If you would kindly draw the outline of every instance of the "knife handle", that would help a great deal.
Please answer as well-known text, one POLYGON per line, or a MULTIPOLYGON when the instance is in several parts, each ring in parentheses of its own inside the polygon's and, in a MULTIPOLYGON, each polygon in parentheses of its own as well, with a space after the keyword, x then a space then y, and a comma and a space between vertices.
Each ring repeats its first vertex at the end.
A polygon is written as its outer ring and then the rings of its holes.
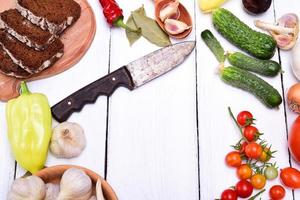
POLYGON ((55 105, 51 109, 53 117, 59 122, 65 121, 70 117, 73 112, 77 112, 81 111, 84 106, 89 103, 94 103, 100 95, 110 96, 118 87, 122 86, 127 88, 131 90, 134 88, 134 85, 129 72, 126 67, 122 67, 117 70, 100 79, 99 79, 83 88, 72 94, 55 105))

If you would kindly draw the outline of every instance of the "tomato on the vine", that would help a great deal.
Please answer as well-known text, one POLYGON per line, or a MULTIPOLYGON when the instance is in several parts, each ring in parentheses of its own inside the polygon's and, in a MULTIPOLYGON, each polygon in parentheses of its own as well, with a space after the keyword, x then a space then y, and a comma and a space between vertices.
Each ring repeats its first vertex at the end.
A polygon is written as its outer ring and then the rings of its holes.
POLYGON ((240 147, 239 151, 242 155, 243 154, 245 153, 245 149, 248 144, 248 143, 244 141, 241 145, 240 143, 240 147))
POLYGON ((242 161, 242 159, 239 152, 237 151, 233 151, 229 153, 226 156, 225 160, 228 166, 233 167, 239 167, 241 165, 242 161))
POLYGON ((240 112, 237 116, 237 121, 239 125, 243 127, 246 126, 251 125, 253 121, 253 115, 248 111, 244 111, 240 112))
POLYGON ((272 155, 272 153, 270 149, 271 148, 266 148, 268 147, 264 148, 260 157, 259 156, 259 160, 263 162, 267 162, 271 159, 272 155))
POLYGON ((262 147, 260 147, 262 146, 254 142, 252 142, 248 144, 245 148, 245 153, 248 158, 253 159, 258 159, 261 155, 263 151, 262 147))
POLYGON ((255 141, 259 135, 259 132, 257 128, 253 126, 249 125, 251 126, 246 126, 243 131, 243 134, 244 136, 247 140, 249 142, 255 141))
POLYGON ((269 193, 269 197, 270 195, 271 200, 280 200, 284 199, 286 191, 285 190, 281 185, 275 185, 271 187, 269 193))
POLYGON ((236 191, 235 191, 232 189, 227 189, 223 191, 221 195, 221 200, 237 200, 238 198, 236 191))
POLYGON ((264 173, 265 177, 269 180, 273 180, 278 177, 278 170, 274 167, 276 166, 269 166, 265 168, 264 173))
POLYGON ((252 175, 252 171, 251 167, 247 164, 243 164, 237 168, 237 176, 240 177, 238 178, 242 180, 249 179, 252 175))
POLYGON ((251 183, 245 180, 242 180, 238 182, 235 187, 236 192, 239 197, 244 198, 250 197, 253 191, 253 187, 251 183))
POLYGON ((265 187, 266 183, 266 177, 264 175, 260 174, 256 174, 252 176, 250 180, 252 185, 255 189, 261 189, 265 187))

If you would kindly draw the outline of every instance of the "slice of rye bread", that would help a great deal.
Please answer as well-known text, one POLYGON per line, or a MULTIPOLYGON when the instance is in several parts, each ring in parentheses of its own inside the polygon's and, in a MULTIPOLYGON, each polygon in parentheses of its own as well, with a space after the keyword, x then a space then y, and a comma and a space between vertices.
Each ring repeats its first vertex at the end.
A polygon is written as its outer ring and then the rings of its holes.
POLYGON ((80 16, 81 12, 81 8, 79 4, 72 0, 17 0, 17 4, 16 6, 17 10, 21 13, 21 15, 25 17, 33 23, 39 26, 44 30, 48 30, 52 34, 58 35, 62 34, 65 29, 72 24, 77 21, 80 16))
POLYGON ((31 74, 18 66, 19 65, 16 65, 4 50, 0 44, 0 72, 6 75, 11 76, 18 78, 26 78, 30 76, 31 74))
POLYGON ((22 68, 30 73, 38 73, 44 69, 49 67, 54 64, 57 60, 63 56, 63 50, 64 46, 62 42, 57 38, 54 42, 50 44, 46 50, 42 51, 37 51, 33 49, 22 43, 13 37, 3 30, 0 30, 0 43, 5 51, 13 61, 16 64, 22 68))
POLYGON ((15 9, 10 9, 0 14, 0 27, 2 24, 2 27, 6 29, 6 31, 20 41, 24 43, 28 46, 36 49, 37 50, 43 50, 47 48, 49 44, 53 42, 55 40, 55 36, 35 25, 25 18, 15 9))

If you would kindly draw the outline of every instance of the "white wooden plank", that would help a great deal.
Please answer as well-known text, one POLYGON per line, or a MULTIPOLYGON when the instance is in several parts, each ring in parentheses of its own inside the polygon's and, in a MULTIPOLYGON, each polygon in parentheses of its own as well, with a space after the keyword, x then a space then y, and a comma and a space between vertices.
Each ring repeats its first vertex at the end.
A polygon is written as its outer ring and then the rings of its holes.
MULTIPOLYGON (((109 124, 108 163, 108 172, 107 179, 115 189, 119 198, 125 200, 140 199, 147 200, 170 199, 183 200, 185 199, 194 200, 198 199, 197 149, 196 130, 196 113, 195 62, 193 53, 184 64, 173 71, 132 92, 125 89, 118 89, 110 99, 109 124)), ((115 69, 157 49, 157 47, 153 46, 143 39, 139 41, 130 48, 123 30, 113 29, 112 41, 111 70, 115 69)), ((154 16, 153 4, 149 1, 144 0, 142 1, 131 1, 130 3, 123 1, 118 2, 125 12, 125 16, 129 16, 129 13, 144 4, 148 16, 154 16)), ((193 16, 194 5, 193 1, 185 1, 184 3, 193 16)), ((194 40, 194 32, 188 39, 189 40, 194 40)))
MULTIPOLYGON (((201 199, 210 199, 219 198, 223 190, 235 185, 238 180, 235 170, 227 167, 224 161, 226 154, 232 150, 230 146, 238 141, 240 137, 238 130, 228 114, 227 107, 231 106, 236 115, 239 111, 248 110, 252 112, 257 120, 256 124, 259 130, 266 134, 262 137, 272 144, 274 149, 278 150, 275 161, 282 167, 288 165, 288 153, 284 141, 286 141, 284 116, 284 108, 281 104, 279 110, 271 110, 267 108, 254 97, 247 93, 227 85, 221 81, 217 74, 217 62, 213 55, 205 45, 200 36, 201 31, 208 28, 214 33, 226 50, 238 50, 213 29, 210 15, 205 15, 199 12, 197 15, 197 24, 198 56, 197 58, 198 68, 199 125, 200 165, 201 191, 201 199)), ((242 8, 241 1, 237 0, 231 0, 223 6, 229 9, 242 20, 254 28, 253 21, 256 17, 248 15, 242 8)), ((281 92, 281 83, 280 76, 273 78, 264 78, 281 92)), ((273 21, 273 11, 272 8, 266 13, 257 17, 269 21, 273 21)), ((279 183, 279 180, 268 182, 266 189, 268 190, 272 184, 279 183)), ((287 191, 286 199, 292 199, 292 193, 287 191)), ((265 192, 262 199, 268 199, 268 192, 265 192)), ((278 56, 276 54, 273 59, 277 60, 278 56)))
POLYGON ((1 154, 0 159, 0 199, 6 199, 6 195, 14 178, 15 166, 15 162, 11 155, 10 146, 8 141, 6 129, 5 108, 5 104, 1 102, 0 107, 0 114, 1 112, 0 119, 1 122, 0 127, 0 131, 1 129, 0 136, 0 150, 1 154))
MULTIPOLYGON (((289 88, 296 83, 299 82, 295 77, 293 74, 291 66, 292 62, 291 55, 291 51, 280 51, 282 66, 284 72, 283 75, 283 81, 285 94, 285 98, 286 96, 289 88)), ((287 2, 276 0, 274 4, 275 4, 276 15, 277 17, 278 18, 285 14, 290 13, 294 13, 300 16, 300 11, 299 13, 300 5, 299 1, 295 0, 290 0, 287 2)), ((288 130, 289 133, 291 126, 298 115, 294 113, 289 110, 287 104, 286 106, 286 108, 288 130)), ((300 169, 300 167, 299 163, 297 163, 292 159, 291 158, 292 164, 292 166, 298 169, 300 169)), ((295 193, 295 199, 300 199, 300 191, 296 190, 295 193)), ((284 145, 287 146, 287 144, 285 141, 284 145)), ((284 166, 288 168, 288 165, 284 166)))
MULTIPOLYGON (((107 25, 102 13, 98 0, 88 0, 95 13, 97 24, 97 30, 95 38, 88 52, 78 64, 69 70, 57 76, 43 80, 33 82, 28 85, 33 92, 39 92, 47 94, 51 105, 53 105, 75 91, 89 83, 107 74, 108 70, 109 54, 110 27, 107 25)), ((78 158, 70 159, 58 159, 49 154, 46 166, 50 166, 60 164, 73 164, 86 167, 104 176, 105 151, 106 129, 107 97, 100 97, 95 104, 85 106, 82 112, 73 114, 68 121, 79 123, 85 131, 87 142, 86 148, 78 158)), ((22 169, 18 168, 17 178, 25 173, 22 169)), ((53 124, 57 124, 55 120, 53 124)))

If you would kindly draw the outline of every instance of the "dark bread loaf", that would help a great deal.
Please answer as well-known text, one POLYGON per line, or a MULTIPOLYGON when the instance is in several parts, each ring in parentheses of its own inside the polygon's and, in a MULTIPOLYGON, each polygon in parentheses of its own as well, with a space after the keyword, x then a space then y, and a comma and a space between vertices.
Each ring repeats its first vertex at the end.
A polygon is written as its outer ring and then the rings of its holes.
POLYGON ((37 51, 20 42, 3 30, 0 30, 0 43, 5 51, 14 62, 16 64, 22 68, 30 73, 37 73, 44 69, 49 67, 54 64, 57 60, 63 56, 63 50, 64 46, 60 39, 55 39, 55 41, 49 45, 47 49, 43 51, 37 51))
POLYGON ((52 34, 59 35, 69 26, 76 22, 80 16, 81 12, 81 8, 78 3, 72 0, 17 0, 17 9, 20 13, 34 24, 38 25, 44 30, 48 30, 52 34))
POLYGON ((6 30, 9 33, 13 36, 20 41, 37 50, 43 50, 47 48, 47 46, 55 40, 55 36, 51 34, 47 31, 42 30, 41 28, 33 24, 28 20, 21 15, 16 9, 10 9, 0 14, 0 23, 6 30))

